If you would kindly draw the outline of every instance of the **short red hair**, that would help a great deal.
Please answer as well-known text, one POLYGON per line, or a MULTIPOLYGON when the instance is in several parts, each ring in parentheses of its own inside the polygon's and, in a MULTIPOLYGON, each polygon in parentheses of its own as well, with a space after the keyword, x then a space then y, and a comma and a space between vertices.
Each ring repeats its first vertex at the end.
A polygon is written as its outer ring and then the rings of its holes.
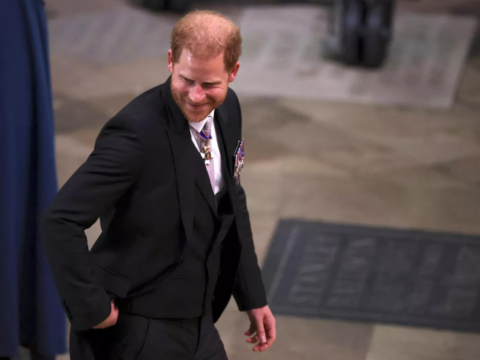
POLYGON ((171 47, 174 62, 178 63, 183 49, 187 49, 197 56, 214 57, 224 52, 224 61, 227 72, 232 69, 238 61, 242 51, 242 39, 239 27, 229 19, 218 12, 202 10, 197 10, 189 13, 177 22, 171 34, 171 47))

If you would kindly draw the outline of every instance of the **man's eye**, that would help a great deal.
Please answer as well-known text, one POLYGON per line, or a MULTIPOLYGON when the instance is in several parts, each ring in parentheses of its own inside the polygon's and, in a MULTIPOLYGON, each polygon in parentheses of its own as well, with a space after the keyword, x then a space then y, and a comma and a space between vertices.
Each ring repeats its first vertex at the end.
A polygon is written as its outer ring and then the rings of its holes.
POLYGON ((187 84, 192 85, 194 84, 194 81, 189 79, 184 79, 186 78, 183 79, 187 84))

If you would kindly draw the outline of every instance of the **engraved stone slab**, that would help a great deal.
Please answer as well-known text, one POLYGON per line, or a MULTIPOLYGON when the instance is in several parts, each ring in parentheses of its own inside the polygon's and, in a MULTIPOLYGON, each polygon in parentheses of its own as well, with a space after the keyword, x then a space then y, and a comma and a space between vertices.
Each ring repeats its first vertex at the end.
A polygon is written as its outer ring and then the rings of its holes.
POLYGON ((288 220, 284 220, 279 223, 266 259, 263 271, 270 306, 275 313, 279 314, 312 317, 320 317, 359 321, 390 323, 467 331, 480 332, 480 236, 413 231, 288 220))
POLYGON ((428 15, 398 12, 395 21, 394 38, 386 66, 379 71, 351 68, 321 58, 321 44, 327 33, 328 9, 318 6, 281 6, 248 7, 243 10, 239 22, 244 39, 244 50, 241 60, 242 67, 232 87, 239 92, 251 96, 278 96, 367 103, 389 105, 406 105, 447 108, 453 104, 458 81, 471 42, 475 32, 476 22, 474 18, 439 15, 428 15))
POLYGON ((109 65, 121 64, 162 55, 166 57, 170 44, 170 34, 178 17, 170 14, 154 14, 144 10, 126 7, 120 7, 116 9, 100 12, 80 14, 72 17, 58 18, 49 21, 49 29, 50 47, 52 55, 65 55, 100 64, 109 65))

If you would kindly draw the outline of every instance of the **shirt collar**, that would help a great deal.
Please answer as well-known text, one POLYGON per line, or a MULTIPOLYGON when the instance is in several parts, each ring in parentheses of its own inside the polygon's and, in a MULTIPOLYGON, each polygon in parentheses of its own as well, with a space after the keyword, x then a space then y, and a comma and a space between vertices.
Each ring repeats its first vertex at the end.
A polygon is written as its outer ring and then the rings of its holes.
POLYGON ((196 130, 197 132, 201 132, 203 129, 209 117, 215 118, 214 117, 215 108, 205 119, 199 122, 191 122, 189 121, 190 126, 196 130))

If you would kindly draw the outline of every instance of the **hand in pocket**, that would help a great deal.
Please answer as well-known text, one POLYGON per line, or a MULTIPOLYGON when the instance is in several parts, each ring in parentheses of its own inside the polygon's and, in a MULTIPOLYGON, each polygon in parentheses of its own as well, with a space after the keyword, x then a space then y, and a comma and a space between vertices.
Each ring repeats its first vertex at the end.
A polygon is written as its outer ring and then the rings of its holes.
POLYGON ((93 328, 94 329, 103 329, 116 325, 118 319, 119 311, 117 307, 115 305, 113 300, 111 303, 111 312, 108 318, 98 325, 93 328))

